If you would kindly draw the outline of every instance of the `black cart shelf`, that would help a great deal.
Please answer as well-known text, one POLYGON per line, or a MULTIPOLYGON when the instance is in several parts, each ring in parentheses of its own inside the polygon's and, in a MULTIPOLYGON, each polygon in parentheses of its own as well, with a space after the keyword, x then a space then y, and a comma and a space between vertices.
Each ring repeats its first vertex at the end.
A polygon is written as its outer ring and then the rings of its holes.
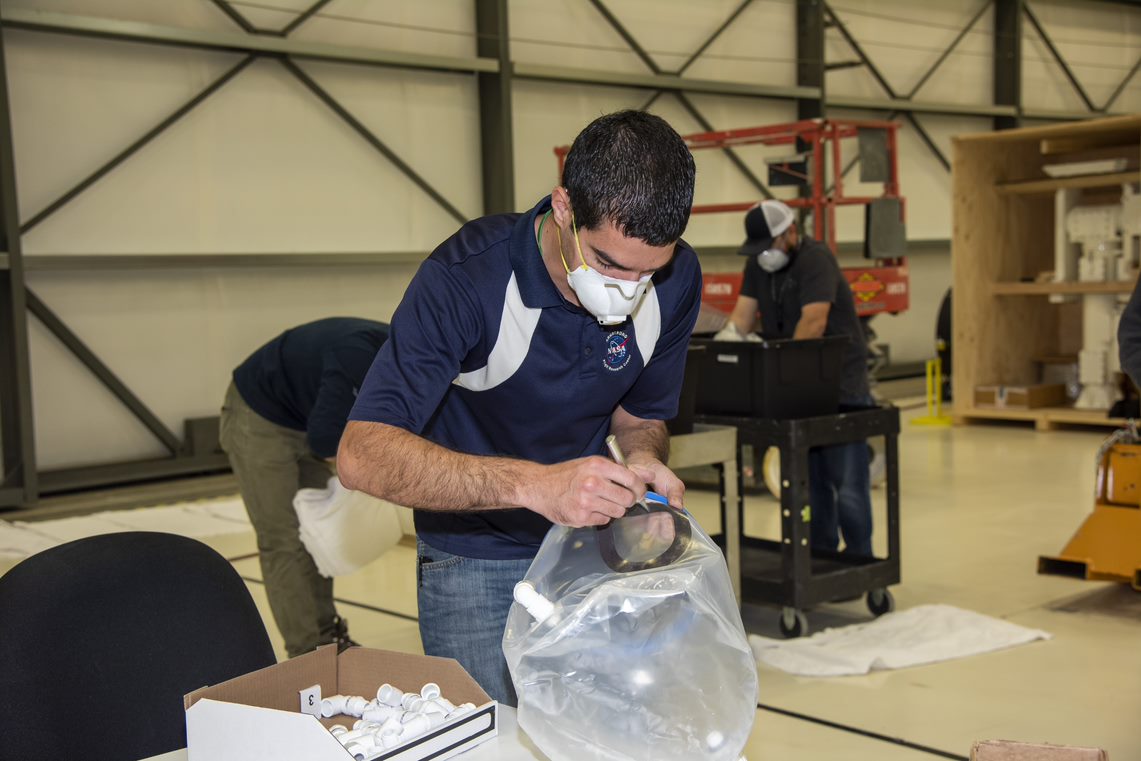
MULTIPOLYGON (((703 423, 732 426, 738 430, 738 457, 742 446, 751 444, 757 452, 776 446, 781 454, 781 541, 767 540, 744 536, 743 483, 737 488, 737 520, 727 524, 722 506, 722 527, 737 524, 740 534, 740 586, 742 602, 782 606, 780 629, 785 636, 794 637, 807 633, 808 627, 804 610, 823 603, 866 595, 869 610, 877 616, 892 610, 895 604, 887 587, 900 582, 900 551, 898 437, 900 430, 899 410, 892 405, 869 409, 824 416, 780 420, 776 419, 706 415, 696 418, 703 423), (842 553, 813 551, 810 546, 810 520, 808 451, 813 447, 861 441, 878 436, 885 436, 888 553, 884 558, 853 557, 842 553)), ((723 535, 715 537, 723 547, 727 544, 723 535)))

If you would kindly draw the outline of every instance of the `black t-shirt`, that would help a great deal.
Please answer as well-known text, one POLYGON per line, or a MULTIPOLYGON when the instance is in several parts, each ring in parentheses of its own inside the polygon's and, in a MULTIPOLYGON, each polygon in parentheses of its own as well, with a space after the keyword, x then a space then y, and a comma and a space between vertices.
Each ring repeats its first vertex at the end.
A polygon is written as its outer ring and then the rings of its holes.
POLYGON ((320 458, 334 457, 359 388, 380 348, 388 338, 389 325, 364 319, 339 317, 319 320, 288 330, 254 352, 233 372, 233 381, 241 397, 257 414, 278 425, 305 432, 310 449, 320 458))
POLYGON ((842 368, 841 403, 863 403, 869 394, 866 340, 856 312, 851 290, 830 250, 824 244, 802 236, 798 249, 790 255, 790 263, 780 271, 770 274, 760 267, 755 256, 749 256, 744 271, 741 295, 757 299, 761 316, 761 336, 772 339, 792 338, 803 306, 812 303, 830 303, 824 336, 849 336, 849 344, 845 350, 842 368))

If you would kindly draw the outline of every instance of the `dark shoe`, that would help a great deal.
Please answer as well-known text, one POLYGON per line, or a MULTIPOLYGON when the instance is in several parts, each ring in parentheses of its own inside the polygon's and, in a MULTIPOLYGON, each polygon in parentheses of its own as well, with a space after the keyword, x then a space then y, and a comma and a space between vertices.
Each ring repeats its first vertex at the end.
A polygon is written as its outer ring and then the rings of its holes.
POLYGON ((348 634, 347 621, 338 615, 334 619, 334 626, 333 641, 338 645, 338 654, 343 652, 349 648, 359 646, 359 643, 351 639, 348 634))

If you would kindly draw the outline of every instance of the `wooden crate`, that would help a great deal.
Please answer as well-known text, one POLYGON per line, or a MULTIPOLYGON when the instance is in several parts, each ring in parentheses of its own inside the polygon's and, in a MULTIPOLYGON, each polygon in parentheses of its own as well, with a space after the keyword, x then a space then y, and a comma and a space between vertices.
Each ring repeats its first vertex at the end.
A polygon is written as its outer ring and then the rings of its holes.
POLYGON ((973 392, 977 386, 1039 383, 1040 357, 1074 353, 1080 334, 1080 313, 1075 304, 1051 304, 1051 294, 1128 293, 1133 284, 1037 283, 1038 274, 1054 269, 1054 190, 1061 188, 1083 188, 1087 192, 1112 195, 1122 182, 1141 181, 1141 114, 1080 122, 960 136, 953 140, 953 229, 952 233, 954 418, 962 422, 997 419, 1030 421, 1045 431, 1063 425, 1113 426, 1121 423, 1098 412, 1059 407, 1031 410, 980 409, 973 406, 973 392), (1046 164, 1118 155, 1128 159, 1127 171, 1104 175, 1049 179, 1041 168, 1046 164))

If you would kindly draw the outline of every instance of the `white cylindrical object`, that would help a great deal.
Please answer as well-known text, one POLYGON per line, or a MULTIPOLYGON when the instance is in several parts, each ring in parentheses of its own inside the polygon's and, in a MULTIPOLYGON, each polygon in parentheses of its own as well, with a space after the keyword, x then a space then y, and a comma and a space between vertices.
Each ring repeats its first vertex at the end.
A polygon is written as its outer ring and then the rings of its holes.
POLYGON ((399 713, 395 713, 382 725, 381 734, 393 732, 399 734, 402 729, 403 723, 403 716, 406 715, 403 712, 399 713))
POLYGON ((420 694, 422 698, 430 701, 440 697, 441 693, 438 684, 429 682, 421 688, 420 694))
POLYGON ((443 724, 447 719, 447 715, 443 713, 427 713, 423 715, 427 717, 432 728, 435 728, 443 724))
POLYGON ((462 716, 475 710, 475 704, 468 702, 457 706, 455 710, 449 713, 447 717, 449 720, 457 717, 462 716))
POLYGON ((396 687, 386 683, 381 686, 377 692, 377 699, 382 703, 386 705, 396 707, 401 706, 404 693, 396 687))
POLYGON ((339 694, 322 699, 321 704, 321 715, 325 718, 331 718, 332 716, 344 713, 347 697, 339 694))
POLYGON ((450 711, 442 705, 436 700, 426 700, 419 708, 419 712, 428 715, 446 715, 450 711))
POLYGON ((376 743, 370 743, 352 742, 344 747, 353 757, 355 761, 363 761, 374 753, 376 743))
POLYGON ((400 735, 401 741, 417 737, 429 731, 432 727, 431 723, 428 717, 422 714, 405 714, 408 720, 404 722, 402 731, 400 735))
POLYGON ((362 719, 382 723, 386 721, 400 709, 387 705, 381 704, 375 707, 365 709, 362 713, 362 719))
POLYGON ((403 741, 399 733, 390 733, 381 735, 380 740, 383 748, 388 749, 396 746, 403 742, 403 741))
POLYGON ((529 581, 522 581, 515 586, 513 594, 515 601, 522 605, 531 616, 535 619, 536 623, 540 623, 550 616, 554 609, 554 604, 536 591, 535 587, 529 581))
POLYGON ((345 711, 348 715, 360 718, 368 702, 364 697, 358 696, 350 696, 345 703, 345 711))
POLYGON ((349 731, 349 728, 344 725, 338 724, 329 728, 329 731, 333 736, 338 737, 343 734, 349 731))
POLYGON ((371 730, 365 729, 356 729, 339 734, 336 738, 344 745, 355 742, 360 742, 363 738, 370 737, 374 734, 371 730))
POLYGON ((353 723, 353 730, 364 730, 372 732, 377 730, 382 726, 383 722, 379 722, 374 720, 370 720, 362 718, 353 723))
POLYGON ((446 712, 449 713, 455 710, 456 706, 452 702, 441 696, 435 699, 435 703, 445 709, 446 712))

